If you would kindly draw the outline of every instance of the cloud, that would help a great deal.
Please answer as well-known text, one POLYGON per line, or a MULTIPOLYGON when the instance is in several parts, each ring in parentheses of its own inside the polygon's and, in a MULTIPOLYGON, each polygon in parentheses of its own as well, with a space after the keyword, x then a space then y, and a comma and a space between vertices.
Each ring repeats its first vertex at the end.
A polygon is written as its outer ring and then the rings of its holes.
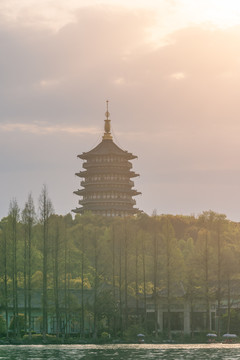
POLYGON ((3 191, 1 195, 5 205, 12 196, 22 197, 33 184, 40 189, 43 182, 48 183, 57 202, 56 211, 63 212, 75 207, 77 200, 69 196, 79 185, 79 179, 74 180, 74 175, 81 167, 81 163, 76 161, 76 155, 93 147, 95 142, 100 141, 104 118, 106 98, 110 100, 109 107, 113 129, 122 147, 138 155, 139 159, 134 164, 134 170, 141 174, 136 186, 144 194, 138 201, 141 208, 151 214, 152 209, 161 207, 161 212, 189 211, 191 207, 200 211, 209 208, 210 204, 219 206, 213 185, 217 180, 223 208, 219 210, 234 216, 238 213, 237 204, 240 198, 231 188, 230 176, 234 176, 234 190, 240 181, 240 167, 238 159, 240 148, 238 136, 240 129, 239 119, 240 115, 239 107, 240 47, 239 43, 240 27, 225 31, 204 29, 197 27, 182 29, 171 34, 166 46, 155 47, 147 41, 148 28, 155 19, 154 14, 99 6, 94 8, 84 8, 75 13, 76 20, 56 32, 40 29, 12 28, 0 26, 0 39, 3 50, 0 60, 0 138, 1 168, 5 170, 3 189, 7 188, 7 178, 11 175, 11 185, 7 192, 3 191), (198 195, 193 201, 193 190, 188 192, 189 182, 198 195), (176 193, 184 188, 184 198, 176 193))
POLYGON ((57 125, 53 126, 35 124, 21 123, 3 123, 5 124, 0 124, 0 131, 5 132, 21 132, 35 134, 43 135, 61 133, 69 133, 74 135, 74 134, 78 136, 82 134, 99 134, 99 129, 92 127, 85 128, 83 127, 69 127, 57 125))
MULTIPOLYGON (((94 97, 94 104, 96 104, 96 95, 101 93, 105 99, 112 93, 111 84, 114 78, 116 84, 130 83, 123 73, 141 47, 146 47, 146 29, 151 21, 150 15, 140 10, 133 13, 122 9, 108 8, 100 6, 96 8, 83 8, 76 13, 77 21, 67 25, 60 30, 54 33, 48 30, 34 29, 30 31, 24 27, 14 28, 0 28, 0 39, 4 50, 0 59, 1 93, 0 104, 3 119, 16 119, 23 116, 26 122, 31 122, 37 117, 45 121, 50 115, 54 121, 64 122, 67 117, 79 122, 79 118, 87 109, 88 114, 95 108, 90 105, 90 99, 94 97), (106 87, 109 82, 109 89, 106 87)), ((85 123, 89 122, 89 118, 85 118, 85 123)))
POLYGON ((178 73, 174 73, 170 75, 171 78, 177 80, 182 80, 187 76, 182 72, 176 72, 178 73))

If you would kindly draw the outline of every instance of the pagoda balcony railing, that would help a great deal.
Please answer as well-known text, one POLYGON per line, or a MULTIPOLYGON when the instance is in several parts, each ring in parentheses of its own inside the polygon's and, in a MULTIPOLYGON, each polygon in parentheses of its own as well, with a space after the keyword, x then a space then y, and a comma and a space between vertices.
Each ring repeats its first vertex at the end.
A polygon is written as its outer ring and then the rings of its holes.
MULTIPOLYGON (((104 205, 100 204, 102 205, 97 204, 93 206, 92 204, 90 205, 85 205, 82 207, 74 209, 73 211, 77 213, 83 213, 86 211, 91 211, 94 213, 95 211, 102 212, 109 211, 109 207, 108 204, 104 205)), ((112 206, 111 210, 116 211, 125 211, 131 214, 137 213, 139 211, 138 209, 131 206, 126 206, 125 204, 119 205, 119 204, 116 206, 112 206)))
POLYGON ((80 184, 83 187, 85 187, 89 185, 123 185, 134 186, 134 182, 131 180, 94 180, 96 181, 90 180, 92 181, 81 181, 80 184))
POLYGON ((96 196, 96 194, 100 195, 100 199, 101 197, 102 199, 101 194, 108 194, 110 195, 109 199, 121 198, 121 195, 125 194, 127 196, 136 196, 141 194, 141 192, 139 192, 135 189, 132 189, 129 185, 129 187, 124 186, 120 187, 120 186, 116 188, 117 187, 109 185, 107 186, 102 186, 97 188, 95 187, 88 187, 76 190, 73 193, 80 196, 96 196), (111 197, 112 195, 116 197, 111 197))
POLYGON ((132 168, 132 164, 127 162, 123 163, 92 163, 86 162, 81 166, 85 169, 87 169, 94 168, 92 169, 101 168, 105 168, 109 169, 113 168, 122 168, 123 170, 127 169, 131 169, 132 168))
POLYGON ((138 174, 133 171, 125 170, 118 167, 117 167, 110 169, 112 170, 110 173, 109 169, 105 168, 97 168, 93 170, 94 169, 84 170, 86 171, 81 171, 77 173, 75 173, 75 175, 83 178, 88 177, 90 177, 96 175, 107 175, 111 174, 116 175, 125 175, 125 177, 129 177, 130 178, 139 176, 139 174, 138 174))
MULTIPOLYGON (((106 216, 106 212, 109 212, 109 207, 104 207, 94 206, 94 208, 85 206, 80 209, 82 209, 81 212, 83 213, 86 211, 90 211, 93 213, 98 213, 98 215, 101 214, 104 216, 106 216)), ((119 206, 115 207, 112 207, 110 211, 118 212, 121 211, 126 212, 125 216, 132 215, 137 213, 140 211, 136 208, 123 206, 119 206)), ((117 215, 124 217, 124 214, 120 215, 117 215)))
POLYGON ((79 203, 80 205, 93 204, 91 205, 95 204, 100 207, 100 203, 109 206, 110 208, 112 203, 113 205, 111 206, 118 205, 129 205, 131 206, 136 205, 136 201, 133 199, 123 199, 117 198, 119 199, 112 199, 110 198, 106 199, 101 198, 97 199, 85 199, 79 200, 79 203))

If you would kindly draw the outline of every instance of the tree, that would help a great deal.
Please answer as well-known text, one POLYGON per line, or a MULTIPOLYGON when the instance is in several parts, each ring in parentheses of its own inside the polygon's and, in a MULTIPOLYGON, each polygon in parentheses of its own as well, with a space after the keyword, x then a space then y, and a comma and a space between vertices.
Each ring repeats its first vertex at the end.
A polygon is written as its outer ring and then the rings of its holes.
POLYGON ((6 329, 6 321, 2 315, 0 315, 0 337, 5 336, 7 332, 6 329))
POLYGON ((29 194, 28 199, 22 212, 22 221, 24 225, 25 240, 24 243, 24 298, 25 308, 24 315, 25 331, 26 333, 27 315, 28 312, 28 326, 29 336, 31 339, 32 333, 32 305, 31 301, 32 297, 32 287, 31 283, 32 275, 32 245, 33 231, 33 227, 35 220, 36 215, 35 210, 33 199, 31 194, 29 194))
POLYGON ((154 310, 155 317, 154 318, 155 332, 155 336, 158 337, 158 288, 158 280, 159 282, 158 275, 158 260, 159 262, 158 255, 159 247, 157 229, 157 217, 155 212, 153 215, 153 290, 154 310))
POLYGON ((8 287, 8 259, 9 257, 7 237, 7 230, 8 218, 3 218, 0 224, 1 234, 1 262, 3 266, 2 270, 3 274, 3 280, 4 284, 3 293, 3 301, 5 312, 5 317, 6 335, 8 339, 8 287))
POLYGON ((60 275, 59 270, 60 260, 60 251, 61 239, 60 235, 63 231, 63 229, 61 229, 61 218, 57 216, 52 216, 51 219, 52 224, 52 228, 54 228, 54 232, 52 236, 52 254, 53 276, 53 285, 54 299, 54 303, 56 322, 56 334, 57 338, 59 338, 60 332, 60 315, 59 294, 59 285, 60 275))
POLYGON ((42 250, 43 254, 43 306, 42 310, 43 318, 43 327, 42 331, 44 340, 46 339, 46 335, 48 332, 48 299, 47 292, 48 280, 47 276, 48 268, 48 254, 49 248, 48 244, 49 238, 48 234, 49 230, 49 218, 53 212, 53 208, 51 200, 49 199, 46 185, 44 185, 41 192, 39 200, 40 220, 42 227, 42 234, 43 246, 42 250))
POLYGON ((81 277, 82 281, 81 286, 81 321, 81 336, 84 337, 85 335, 85 312, 84 293, 84 280, 85 262, 85 238, 84 227, 82 227, 81 230, 81 277))
POLYGON ((199 295, 199 284, 200 278, 198 269, 198 265, 196 255, 199 252, 192 238, 190 238, 186 240, 181 239, 180 244, 181 252, 184 258, 184 274, 183 278, 186 292, 185 297, 190 306, 190 328, 191 336, 193 339, 194 335, 194 306, 199 295))
MULTIPOLYGON (((223 282, 223 257, 224 239, 223 234, 226 221, 226 215, 216 213, 212 211, 203 212, 200 218, 199 216, 200 223, 205 223, 206 228, 208 229, 211 235, 212 241, 212 245, 214 248, 213 255, 215 255, 214 261, 215 263, 216 283, 216 289, 215 293, 217 302, 217 332, 220 337, 220 329, 221 307, 221 303, 223 294, 223 290, 222 286, 223 282)), ((208 236, 206 239, 206 252, 208 247, 208 236)), ((205 258, 207 262, 207 252, 205 258)), ((207 270, 207 263, 206 265, 206 272, 207 270)))
POLYGON ((14 337, 20 335, 19 323, 18 314, 18 279, 17 274, 18 276, 17 257, 17 225, 19 218, 19 208, 16 199, 13 199, 10 203, 9 211, 9 215, 10 233, 12 244, 12 286, 13 308, 13 316, 15 319, 13 330, 14 337))
POLYGON ((181 278, 182 270, 182 256, 177 243, 174 231, 168 216, 163 216, 161 223, 162 223, 161 234, 162 241, 161 242, 161 260, 162 268, 162 282, 164 287, 166 291, 167 309, 167 327, 168 337, 171 341, 172 334, 171 333, 171 307, 173 295, 176 298, 180 295, 174 291, 181 278))

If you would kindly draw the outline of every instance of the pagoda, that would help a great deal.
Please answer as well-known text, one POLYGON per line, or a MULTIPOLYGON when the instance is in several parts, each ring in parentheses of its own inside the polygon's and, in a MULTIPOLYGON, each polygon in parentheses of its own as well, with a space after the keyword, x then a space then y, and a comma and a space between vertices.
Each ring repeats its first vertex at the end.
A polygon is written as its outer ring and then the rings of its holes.
POLYGON ((139 176, 132 170, 132 165, 130 161, 138 157, 130 153, 123 150, 114 143, 111 134, 111 120, 109 119, 108 104, 107 100, 107 105, 106 118, 104 126, 104 133, 102 137, 102 141, 94 148, 88 152, 84 152, 77 157, 84 160, 83 165, 84 170, 75 174, 83 179, 80 183, 83 188, 73 192, 81 197, 79 204, 83 206, 72 211, 81 214, 89 210, 94 214, 105 216, 126 216, 133 215, 139 212, 139 209, 135 208, 136 201, 132 197, 141 194, 134 189, 134 182, 130 179, 139 176))

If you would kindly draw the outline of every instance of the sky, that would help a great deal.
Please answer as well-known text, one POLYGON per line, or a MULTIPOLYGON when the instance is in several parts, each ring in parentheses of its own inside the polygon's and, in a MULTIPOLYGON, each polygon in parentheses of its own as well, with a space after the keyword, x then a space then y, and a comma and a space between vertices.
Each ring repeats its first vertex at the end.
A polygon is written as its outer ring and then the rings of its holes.
POLYGON ((80 179, 74 175, 82 168, 82 162, 77 155, 90 150, 101 141, 108 98, 114 141, 122 148, 137 155, 138 159, 133 161, 133 170, 141 175, 135 179, 135 188, 143 194, 136 197, 137 207, 147 213, 197 215, 209 209, 226 215, 231 220, 240 222, 240 108, 239 104, 240 86, 240 2, 236 0, 104 0, 100 1, 94 0, 0 0, 0 156, 1 184, 0 218, 8 215, 10 200, 16 199, 22 210, 31 191, 37 208, 41 188, 46 184, 56 213, 65 215, 78 206, 79 197, 72 193, 80 187, 80 179))

